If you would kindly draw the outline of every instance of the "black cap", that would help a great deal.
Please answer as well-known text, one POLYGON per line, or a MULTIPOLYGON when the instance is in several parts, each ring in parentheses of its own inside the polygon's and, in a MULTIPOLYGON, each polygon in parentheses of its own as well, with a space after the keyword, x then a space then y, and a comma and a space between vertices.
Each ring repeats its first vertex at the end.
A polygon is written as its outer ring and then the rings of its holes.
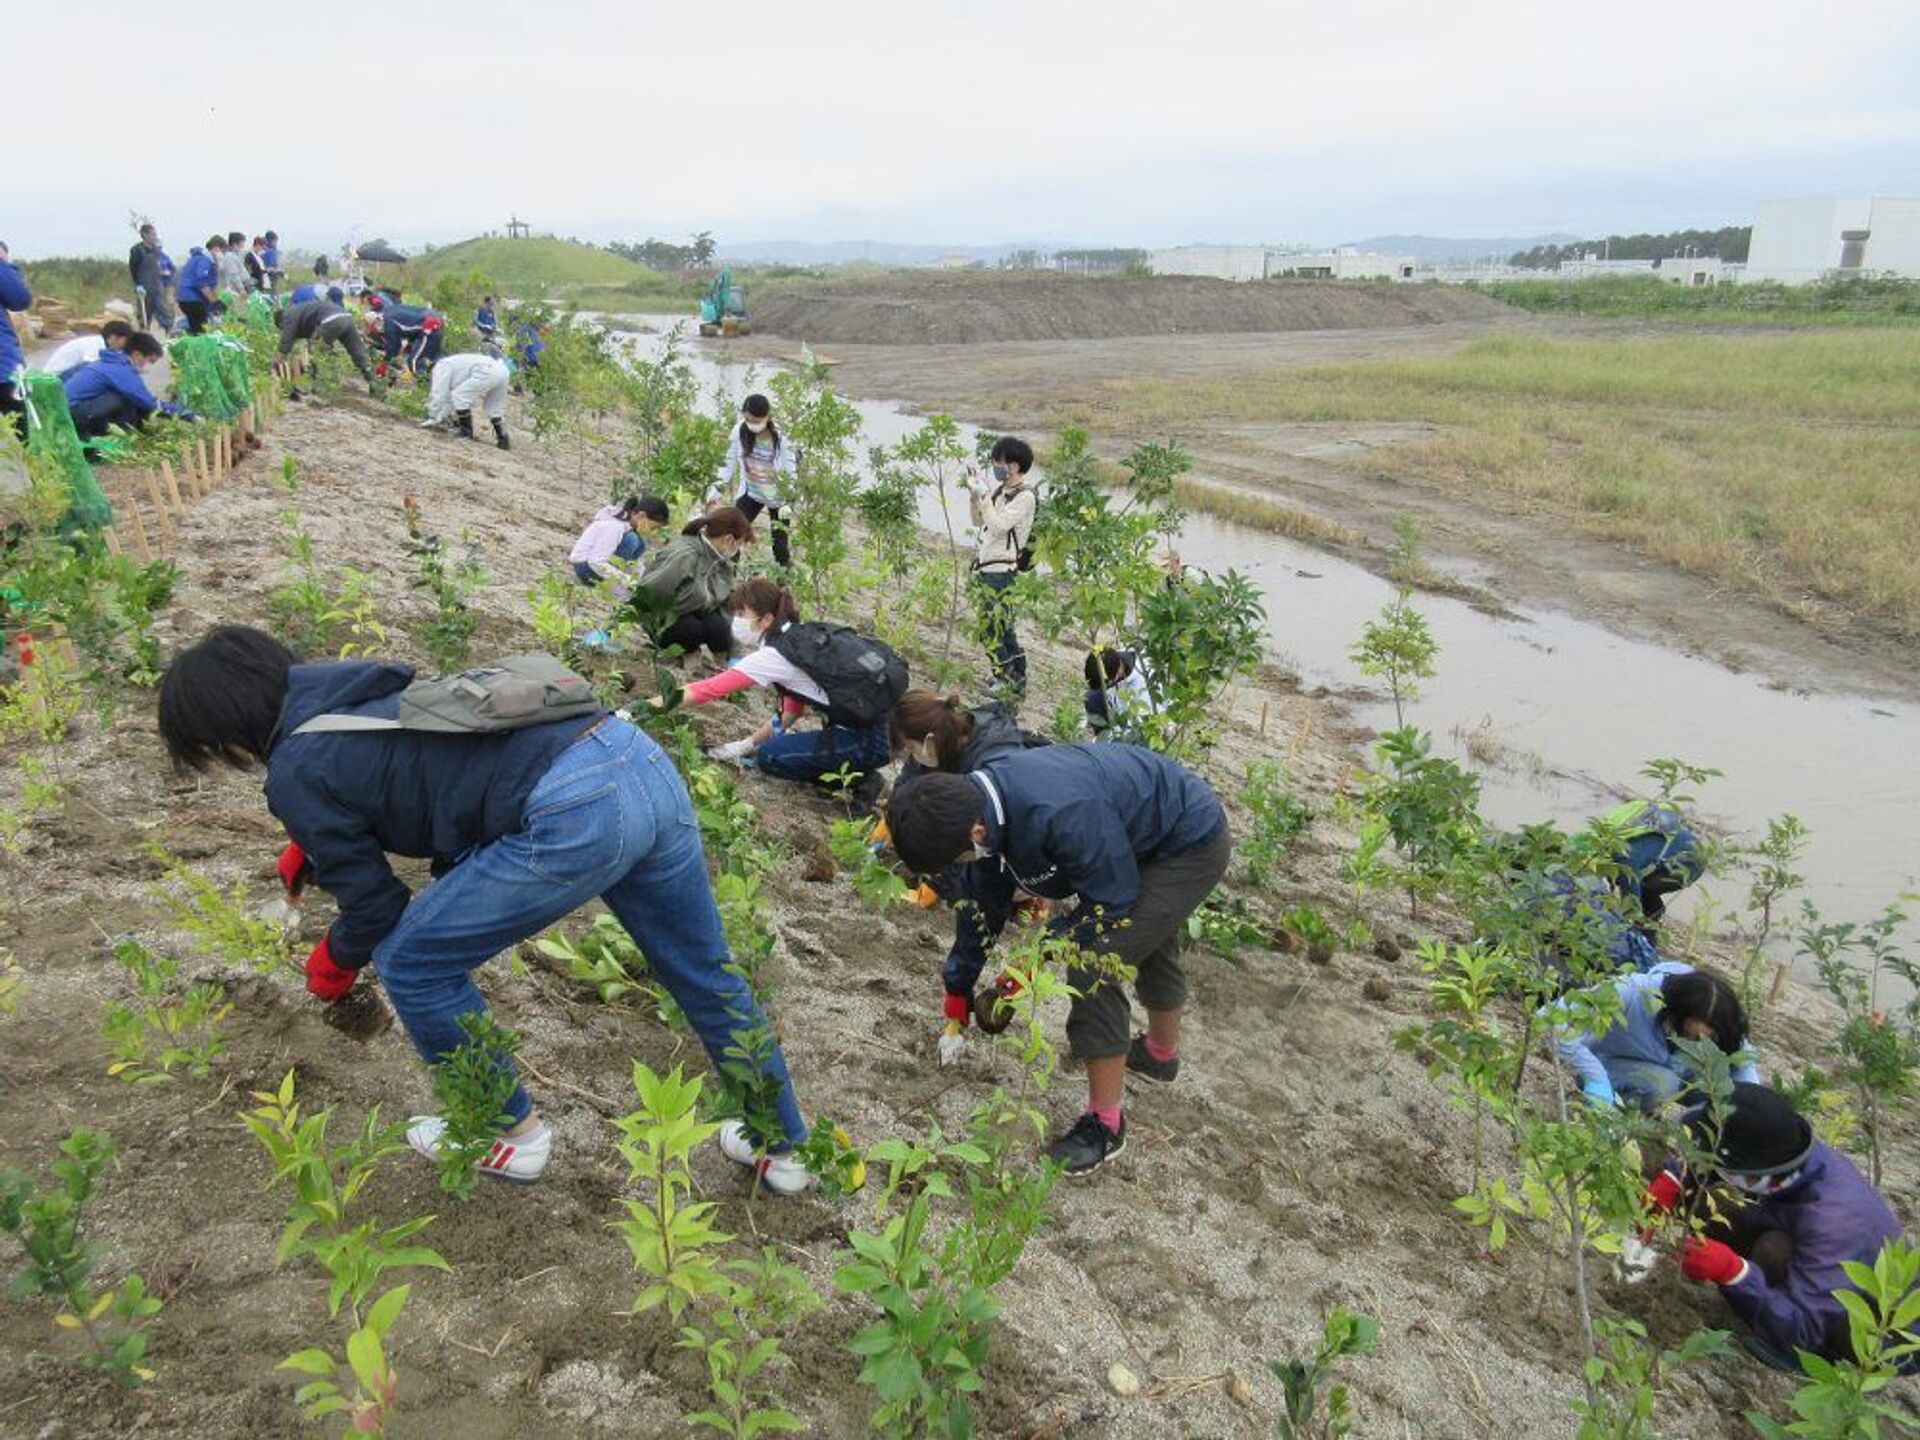
MULTIPOLYGON (((1716 1148, 1719 1167, 1725 1171, 1755 1175, 1784 1174, 1804 1165, 1814 1141, 1811 1127, 1787 1099, 1765 1085, 1736 1082, 1733 1087, 1732 1108, 1726 1118, 1716 1148)), ((1696 1132, 1702 1129, 1706 1115, 1702 1110, 1693 1122, 1696 1132)))

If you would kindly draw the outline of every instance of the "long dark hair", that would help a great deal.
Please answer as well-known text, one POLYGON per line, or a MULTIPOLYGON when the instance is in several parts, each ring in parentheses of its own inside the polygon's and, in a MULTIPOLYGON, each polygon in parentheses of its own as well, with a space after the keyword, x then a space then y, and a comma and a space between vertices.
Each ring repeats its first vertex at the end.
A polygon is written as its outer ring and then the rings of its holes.
POLYGON ((927 689, 908 689, 895 704, 890 720, 890 744, 896 753, 930 736, 934 741, 940 771, 957 771, 966 747, 973 737, 976 722, 958 694, 942 695, 927 689))
POLYGON ((735 612, 750 611, 755 615, 771 617, 776 630, 800 618, 795 598, 788 588, 763 577, 756 577, 736 586, 729 598, 729 608, 735 612))
POLYGON ((737 538, 742 543, 752 543, 755 537, 752 525, 744 513, 734 506, 719 506, 688 522, 682 529, 681 535, 699 535, 737 538))
MULTIPOLYGON (((755 393, 747 396, 741 407, 743 416, 768 420, 765 436, 770 440, 773 452, 778 453, 782 443, 782 438, 777 426, 772 420, 772 406, 765 394, 755 393)), ((739 441, 743 455, 751 454, 759 438, 751 431, 744 418, 738 430, 739 441)))
POLYGON ((1702 1020, 1709 1026, 1716 1047, 1726 1054, 1735 1054, 1747 1044, 1747 1019, 1737 994, 1725 979, 1709 971, 1693 970, 1664 976, 1660 986, 1663 1008, 1662 1018, 1673 1033, 1682 1034, 1687 1021, 1702 1020))

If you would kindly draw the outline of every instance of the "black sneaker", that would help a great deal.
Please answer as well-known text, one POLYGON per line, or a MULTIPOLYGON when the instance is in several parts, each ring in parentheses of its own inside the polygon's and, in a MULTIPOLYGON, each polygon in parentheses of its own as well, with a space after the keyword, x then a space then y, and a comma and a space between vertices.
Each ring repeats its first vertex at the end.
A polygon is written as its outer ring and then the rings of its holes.
POLYGON ((1147 1049, 1145 1035, 1136 1035, 1132 1040, 1127 1056, 1127 1070, 1148 1080, 1159 1083, 1167 1083, 1176 1080, 1181 1063, 1178 1057, 1164 1061, 1154 1058, 1147 1049))
POLYGON ((1099 1117, 1090 1112, 1083 1114, 1069 1131, 1049 1147, 1048 1158, 1061 1165, 1066 1176, 1077 1177, 1089 1175, 1109 1159, 1121 1153, 1126 1145, 1126 1123, 1123 1115, 1119 1131, 1109 1130, 1099 1117))

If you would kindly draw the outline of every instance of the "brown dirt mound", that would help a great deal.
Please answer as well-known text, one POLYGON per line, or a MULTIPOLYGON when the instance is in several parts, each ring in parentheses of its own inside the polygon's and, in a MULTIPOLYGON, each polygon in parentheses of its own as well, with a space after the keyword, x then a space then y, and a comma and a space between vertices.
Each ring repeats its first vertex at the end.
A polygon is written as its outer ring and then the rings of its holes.
POLYGON ((1017 273, 893 275, 873 280, 760 291, 754 298, 753 321, 757 330, 817 343, 940 344, 1107 338, 1188 333, 1232 333, 1394 327, 1488 318, 1509 312, 1504 305, 1471 291, 1433 285, 1366 285, 1316 281, 1233 282, 1196 277, 1093 278, 1017 273))

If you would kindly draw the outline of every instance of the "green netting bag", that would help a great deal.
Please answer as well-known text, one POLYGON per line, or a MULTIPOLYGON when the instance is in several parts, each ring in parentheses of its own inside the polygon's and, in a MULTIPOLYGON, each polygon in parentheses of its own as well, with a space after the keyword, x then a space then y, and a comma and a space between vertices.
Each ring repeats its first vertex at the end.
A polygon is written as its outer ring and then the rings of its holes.
POLYGON ((59 527, 65 532, 77 529, 98 530, 114 524, 114 509, 95 480, 71 418, 62 382, 56 375, 30 370, 24 376, 29 456, 46 458, 55 466, 69 493, 70 506, 59 527))
POLYGON ((228 335, 210 334, 181 338, 168 348, 176 399, 195 414, 221 421, 232 421, 252 402, 246 344, 228 335))

